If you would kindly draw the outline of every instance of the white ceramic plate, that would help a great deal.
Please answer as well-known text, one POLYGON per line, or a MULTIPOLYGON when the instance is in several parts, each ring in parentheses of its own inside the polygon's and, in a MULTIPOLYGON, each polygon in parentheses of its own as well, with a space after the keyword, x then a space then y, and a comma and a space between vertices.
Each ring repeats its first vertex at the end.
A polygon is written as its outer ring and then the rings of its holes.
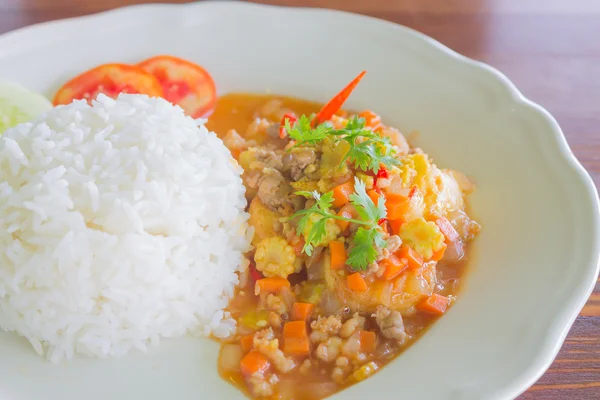
MULTIPOLYGON (((225 2, 175 6, 140 6, 83 18, 35 26, 0 37, 0 79, 13 80, 51 96, 64 81, 90 67, 111 61, 134 62, 159 53, 173 54, 198 62, 213 74, 220 92, 269 90, 298 97, 324 101, 363 68, 369 72, 350 100, 349 107, 374 109, 390 124, 407 132, 416 129, 422 132, 417 143, 433 156, 438 165, 462 170, 475 179, 479 188, 472 198, 472 207, 484 229, 474 247, 475 254, 464 290, 457 304, 412 347, 374 377, 332 398, 362 400, 376 394, 379 399, 507 399, 517 397, 545 371, 559 350, 569 328, 591 292, 598 273, 599 235, 598 195, 592 181, 570 151, 557 123, 545 110, 525 99, 504 76, 487 66, 462 57, 424 35, 390 23, 345 13, 310 9, 289 9, 225 2)), ((241 393, 220 379, 216 371, 217 345, 207 340, 189 339, 167 341, 145 354, 136 353, 118 360, 81 359, 55 366, 37 357, 23 340, 6 333, 0 335, 0 398, 8 400, 59 399, 65 400, 184 399, 242 398, 241 393)))

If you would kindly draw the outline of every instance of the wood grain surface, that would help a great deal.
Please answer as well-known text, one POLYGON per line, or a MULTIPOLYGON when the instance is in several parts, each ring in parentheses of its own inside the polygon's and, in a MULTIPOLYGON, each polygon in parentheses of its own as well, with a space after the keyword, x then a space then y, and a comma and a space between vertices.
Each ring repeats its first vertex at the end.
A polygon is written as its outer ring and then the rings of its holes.
MULTIPOLYGON (((332 8, 366 14, 405 25, 429 35, 462 54, 488 63, 505 73, 527 97, 547 108, 559 121, 575 154, 591 174, 596 184, 600 184, 600 0, 363 0, 267 0, 261 2, 270 4, 332 8)), ((527 400, 585 400, 600 399, 600 285, 597 281, 596 289, 574 325, 563 347, 553 365, 539 381, 518 399, 527 400)), ((84 15, 117 7, 141 3, 137 0, 0 0, 0 33, 35 23, 62 18, 84 15)))

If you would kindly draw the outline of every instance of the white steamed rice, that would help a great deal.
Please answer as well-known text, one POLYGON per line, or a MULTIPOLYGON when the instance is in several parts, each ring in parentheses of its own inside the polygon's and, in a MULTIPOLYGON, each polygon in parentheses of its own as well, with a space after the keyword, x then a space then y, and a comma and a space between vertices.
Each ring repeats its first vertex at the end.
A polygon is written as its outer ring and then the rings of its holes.
POLYGON ((184 115, 182 109, 162 100, 139 95, 121 95, 116 101, 101 95, 92 106, 80 101, 53 109, 36 121, 15 127, 0 137, 0 328, 25 336, 37 352, 55 363, 79 353, 96 357, 121 356, 134 348, 143 350, 165 338, 177 337, 185 334, 227 336, 235 330, 235 322, 223 311, 238 281, 236 271, 245 268, 243 253, 249 249, 249 235, 241 171, 222 142, 201 124, 184 115))

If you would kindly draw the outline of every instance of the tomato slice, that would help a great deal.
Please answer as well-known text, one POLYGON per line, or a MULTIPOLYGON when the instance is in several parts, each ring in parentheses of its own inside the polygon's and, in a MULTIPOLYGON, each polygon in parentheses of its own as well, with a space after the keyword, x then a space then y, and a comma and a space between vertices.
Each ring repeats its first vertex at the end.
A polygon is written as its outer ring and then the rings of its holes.
POLYGON ((138 64, 142 68, 156 77, 161 84, 163 89, 165 99, 182 107, 187 114, 194 118, 207 117, 212 113, 216 105, 216 87, 213 79, 209 73, 200 66, 186 60, 171 56, 161 55, 145 60, 138 64))
POLYGON ((53 105, 68 104, 77 99, 86 99, 89 101, 94 100, 100 92, 115 99, 120 93, 145 94, 152 97, 162 97, 163 93, 161 85, 155 77, 138 66, 114 63, 101 65, 87 71, 77 76, 65 84, 56 94, 53 100, 53 105))

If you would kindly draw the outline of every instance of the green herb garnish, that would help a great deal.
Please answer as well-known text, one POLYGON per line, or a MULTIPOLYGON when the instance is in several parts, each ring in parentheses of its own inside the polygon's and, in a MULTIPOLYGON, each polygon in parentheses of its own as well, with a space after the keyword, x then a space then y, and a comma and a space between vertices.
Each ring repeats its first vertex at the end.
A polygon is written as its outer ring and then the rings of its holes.
POLYGON ((401 163, 395 156, 395 151, 388 138, 380 136, 371 130, 365 127, 365 120, 356 116, 348 121, 344 129, 334 129, 328 122, 313 127, 309 117, 302 115, 293 126, 286 119, 285 128, 289 136, 296 142, 295 146, 315 145, 328 137, 336 141, 345 141, 350 145, 350 149, 341 162, 348 160, 353 163, 356 168, 365 171, 372 170, 377 174, 381 164, 390 167, 401 163))
POLYGON ((303 250, 307 255, 311 255, 314 247, 320 244, 327 235, 327 221, 332 219, 346 221, 361 225, 352 239, 352 244, 347 263, 354 271, 366 270, 369 265, 376 260, 377 256, 376 246, 382 248, 386 245, 379 222, 386 217, 385 200, 382 195, 376 205, 367 194, 364 182, 355 177, 355 193, 350 196, 350 203, 355 207, 360 219, 347 218, 336 215, 331 209, 333 201, 333 192, 328 192, 322 195, 317 192, 300 191, 295 194, 309 198, 313 198, 316 203, 309 208, 301 210, 292 215, 290 219, 299 218, 296 234, 301 235, 309 225, 310 229, 305 238, 305 243, 303 250))

